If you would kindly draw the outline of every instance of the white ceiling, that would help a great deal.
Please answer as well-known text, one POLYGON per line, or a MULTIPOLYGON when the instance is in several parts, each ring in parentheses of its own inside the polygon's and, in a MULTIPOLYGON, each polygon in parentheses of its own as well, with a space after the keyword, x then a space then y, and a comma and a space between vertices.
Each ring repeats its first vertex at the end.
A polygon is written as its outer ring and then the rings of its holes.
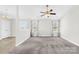
MULTIPOLYGON (((41 13, 40 15, 40 11, 44 11, 46 9, 45 5, 20 5, 18 11, 19 9, 19 18, 24 19, 28 19, 29 18, 33 19, 46 18, 44 17, 40 17, 41 13)), ((73 6, 69 5, 51 5, 48 7, 53 9, 53 11, 57 14, 55 16, 51 16, 50 18, 55 19, 60 19, 63 15, 67 13, 67 11, 73 6)), ((1 13, 9 15, 11 17, 16 18, 17 16, 17 6, 15 5, 0 5, 0 15, 1 13)))

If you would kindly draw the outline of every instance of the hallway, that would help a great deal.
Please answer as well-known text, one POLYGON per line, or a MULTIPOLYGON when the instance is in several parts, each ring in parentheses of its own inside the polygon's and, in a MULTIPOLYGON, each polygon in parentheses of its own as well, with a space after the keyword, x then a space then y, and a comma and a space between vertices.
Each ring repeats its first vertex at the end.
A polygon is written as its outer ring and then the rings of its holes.
POLYGON ((13 54, 75 54, 79 53, 79 47, 61 38, 57 37, 32 37, 30 38, 20 45, 15 48, 11 51, 8 53, 13 54))

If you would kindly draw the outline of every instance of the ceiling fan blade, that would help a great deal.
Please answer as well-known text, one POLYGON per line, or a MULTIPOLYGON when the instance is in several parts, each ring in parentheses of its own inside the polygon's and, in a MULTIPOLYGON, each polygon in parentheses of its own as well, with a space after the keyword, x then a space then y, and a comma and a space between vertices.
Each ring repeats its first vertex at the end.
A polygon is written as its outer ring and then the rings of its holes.
POLYGON ((44 12, 39 12, 42 13, 46 13, 44 12))
POLYGON ((54 10, 50 9, 50 13, 51 12, 54 10))
POLYGON ((56 15, 56 13, 49 13, 52 15, 56 15))

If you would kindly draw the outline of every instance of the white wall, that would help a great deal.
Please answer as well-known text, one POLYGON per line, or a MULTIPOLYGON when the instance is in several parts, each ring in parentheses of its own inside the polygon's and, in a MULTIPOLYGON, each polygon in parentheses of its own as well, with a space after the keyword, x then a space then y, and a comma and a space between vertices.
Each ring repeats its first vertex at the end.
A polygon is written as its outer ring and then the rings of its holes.
POLYGON ((11 36, 11 27, 10 23, 11 21, 7 19, 0 18, 0 25, 1 23, 0 28, 0 39, 2 40, 4 38, 11 36))
MULTIPOLYGON (((45 5, 25 5, 19 6, 19 17, 17 14, 18 10, 17 12, 17 6, 15 5, 1 5, 0 8, 0 15, 6 15, 10 16, 12 21, 11 25, 12 27, 11 26, 12 30, 11 32, 12 34, 10 35, 15 36, 16 36, 16 45, 18 45, 28 38, 29 38, 30 34, 30 30, 28 27, 25 31, 25 29, 21 30, 20 31, 21 27, 19 27, 19 21, 21 20, 25 21, 23 20, 27 21, 26 20, 34 19, 43 19, 44 18, 45 20, 45 17, 40 18, 42 17, 39 16, 41 15, 40 12, 46 10, 46 9, 45 5), (20 19, 17 18, 18 16, 19 18, 20 19)), ((62 17, 63 13, 64 15, 66 11, 72 7, 68 5, 52 5, 48 7, 52 8, 54 11, 55 13, 56 11, 56 16, 50 17, 52 19, 60 19, 58 18, 62 17)), ((30 26, 30 25, 29 24, 29 26, 30 26)), ((26 27, 25 26, 25 28, 26 28, 26 27)))
MULTIPOLYGON (((10 24, 11 28, 10 26, 11 30, 10 31, 11 35, 9 36, 16 36, 16 32, 15 34, 16 31, 15 26, 16 22, 15 21, 17 16, 16 13, 17 15, 16 9, 16 5, 0 5, 0 16, 8 16, 9 17, 8 20, 10 20, 11 23, 10 24)), ((1 20, 2 20, 4 19, 0 19, 1 20)), ((7 20, 6 18, 5 20, 7 20)), ((0 23, 1 23, 1 22, 0 21, 0 23)), ((1 26, 2 26, 2 25, 1 24, 1 26)))
POLYGON ((16 31, 16 46, 22 43, 30 37, 30 29, 31 31, 30 26, 30 20, 24 19, 20 19, 16 21, 16 28, 17 26, 16 31))
POLYGON ((65 14, 67 15, 63 15, 65 16, 61 19, 61 29, 60 27, 61 33, 61 37, 63 37, 63 38, 68 40, 74 43, 74 44, 79 45, 79 6, 74 6, 65 14))
POLYGON ((16 37, 16 19, 10 19, 11 21, 11 35, 12 37, 16 37))
POLYGON ((38 27, 38 36, 51 36, 52 34, 52 22, 49 18, 48 20, 44 19, 43 20, 39 20, 38 27))
MULTIPOLYGON (((34 20, 37 19, 45 19, 45 17, 40 17, 41 14, 40 13, 41 11, 45 11, 46 9, 45 5, 22 5, 18 6, 19 8, 19 12, 17 11, 19 15, 17 15, 18 17, 16 21, 16 45, 19 45, 20 44, 30 37, 30 29, 28 28, 26 28, 26 26, 23 25, 23 27, 25 27, 25 29, 23 29, 20 27, 18 26, 20 26, 19 23, 21 19, 21 23, 23 21, 27 22, 27 20, 34 19, 34 20)), ((50 19, 58 19, 72 6, 62 5, 64 6, 58 5, 50 5, 52 6, 48 6, 53 9, 54 12, 56 12, 56 16, 50 17, 50 19)), ((28 24, 28 26, 29 26, 29 25, 28 24)))

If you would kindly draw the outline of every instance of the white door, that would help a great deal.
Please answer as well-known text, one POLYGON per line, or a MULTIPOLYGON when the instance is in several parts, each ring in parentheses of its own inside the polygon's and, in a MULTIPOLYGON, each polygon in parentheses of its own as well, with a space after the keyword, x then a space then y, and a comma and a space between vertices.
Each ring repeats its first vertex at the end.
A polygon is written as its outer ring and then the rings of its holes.
POLYGON ((40 20, 38 24, 38 36, 52 36, 52 21, 50 20, 40 20))

